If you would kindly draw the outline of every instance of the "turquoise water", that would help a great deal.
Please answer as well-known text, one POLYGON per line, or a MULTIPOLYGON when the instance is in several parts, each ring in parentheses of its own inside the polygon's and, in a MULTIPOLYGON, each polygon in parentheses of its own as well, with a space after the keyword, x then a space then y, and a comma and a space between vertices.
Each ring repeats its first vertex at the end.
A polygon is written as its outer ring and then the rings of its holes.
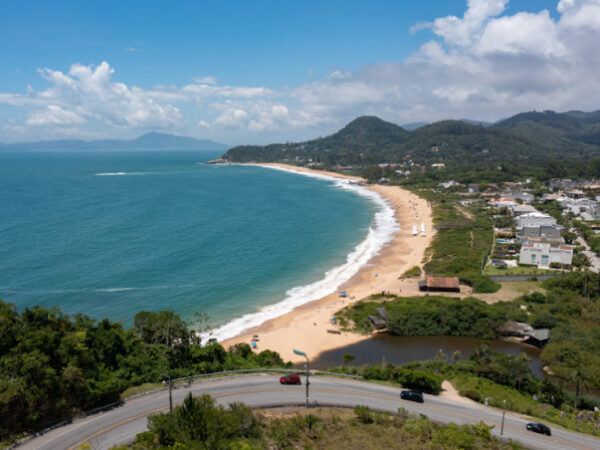
POLYGON ((172 309, 187 318, 195 312, 206 312, 215 326, 257 311, 259 307, 276 303, 285 304, 292 288, 296 287, 296 297, 306 295, 300 288, 323 280, 328 270, 346 264, 344 273, 330 275, 329 284, 336 283, 360 262, 346 260, 358 244, 364 243, 377 211, 382 209, 372 199, 331 181, 251 166, 211 166, 198 163, 216 157, 218 153, 170 152, 0 153, 0 299, 15 303, 20 310, 32 305, 57 306, 68 314, 83 313, 97 319, 107 317, 129 326, 136 311, 172 309))

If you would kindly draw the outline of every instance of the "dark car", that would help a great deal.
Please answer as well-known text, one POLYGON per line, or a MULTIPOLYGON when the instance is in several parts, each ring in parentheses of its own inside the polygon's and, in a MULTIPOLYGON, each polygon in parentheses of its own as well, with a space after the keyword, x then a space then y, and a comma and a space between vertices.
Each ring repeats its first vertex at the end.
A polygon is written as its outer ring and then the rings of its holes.
POLYGON ((533 431, 541 434, 545 434, 549 436, 551 435, 551 429, 547 426, 543 424, 539 423, 528 423, 526 426, 527 430, 533 431))
POLYGON ((413 401, 418 402, 423 404, 424 400, 422 392, 414 390, 403 390, 400 395, 401 399, 413 401))
POLYGON ((299 375, 295 374, 289 374, 284 376, 280 377, 280 384, 301 384, 301 380, 299 375))

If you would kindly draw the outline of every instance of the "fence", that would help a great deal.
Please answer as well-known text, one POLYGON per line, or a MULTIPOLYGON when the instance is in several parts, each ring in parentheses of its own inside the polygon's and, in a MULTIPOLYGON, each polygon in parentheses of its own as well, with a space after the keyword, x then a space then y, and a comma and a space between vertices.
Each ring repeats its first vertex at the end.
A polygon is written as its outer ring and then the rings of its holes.
POLYGON ((489 278, 496 282, 515 282, 528 281, 535 277, 538 281, 544 281, 548 279, 563 275, 563 273, 548 273, 546 274, 540 274, 518 275, 507 275, 489 276, 489 278))

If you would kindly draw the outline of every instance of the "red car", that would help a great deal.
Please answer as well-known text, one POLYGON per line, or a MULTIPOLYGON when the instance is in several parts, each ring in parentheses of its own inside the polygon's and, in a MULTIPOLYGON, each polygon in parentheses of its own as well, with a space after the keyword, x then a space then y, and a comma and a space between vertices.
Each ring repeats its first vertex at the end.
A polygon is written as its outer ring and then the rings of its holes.
POLYGON ((295 374, 291 374, 280 377, 280 384, 296 384, 300 385, 301 384, 301 380, 299 375, 295 374))

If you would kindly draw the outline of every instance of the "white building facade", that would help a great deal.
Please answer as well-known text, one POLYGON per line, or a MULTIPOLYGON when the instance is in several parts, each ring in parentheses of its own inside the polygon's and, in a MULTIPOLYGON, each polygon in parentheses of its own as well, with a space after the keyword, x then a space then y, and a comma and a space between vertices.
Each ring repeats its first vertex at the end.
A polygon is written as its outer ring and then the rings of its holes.
POLYGON ((526 264, 535 265, 539 268, 549 268, 551 263, 558 263, 564 265, 568 265, 572 264, 573 250, 573 246, 563 245, 553 247, 547 243, 542 243, 536 242, 522 245, 519 256, 519 262, 522 264, 526 264))

